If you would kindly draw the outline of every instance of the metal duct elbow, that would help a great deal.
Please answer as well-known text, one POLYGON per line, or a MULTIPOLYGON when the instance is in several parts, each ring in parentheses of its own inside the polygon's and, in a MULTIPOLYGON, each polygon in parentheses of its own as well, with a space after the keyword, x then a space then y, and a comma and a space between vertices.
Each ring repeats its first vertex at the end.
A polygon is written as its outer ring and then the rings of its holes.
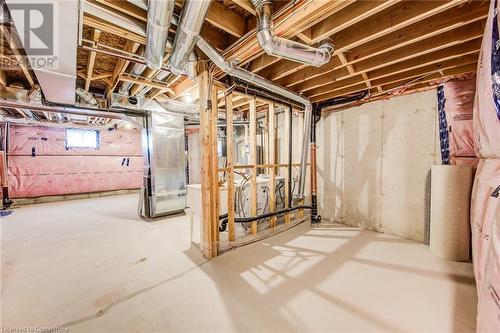
POLYGON ((172 72, 177 75, 185 74, 186 67, 199 35, 204 21, 209 9, 212 0, 186 0, 176 32, 172 54, 169 59, 169 65, 172 72))
POLYGON ((261 46, 265 52, 269 55, 278 57, 312 66, 319 67, 329 62, 333 53, 334 49, 333 45, 329 43, 325 43, 318 48, 316 48, 287 39, 275 36, 274 27, 272 16, 273 12, 273 5, 271 0, 251 0, 256 10, 258 19, 257 26, 257 37, 261 46))
POLYGON ((168 34, 168 31, 171 21, 175 4, 175 0, 149 0, 147 26, 147 42, 145 55, 147 66, 154 70, 158 70, 162 67, 168 34))

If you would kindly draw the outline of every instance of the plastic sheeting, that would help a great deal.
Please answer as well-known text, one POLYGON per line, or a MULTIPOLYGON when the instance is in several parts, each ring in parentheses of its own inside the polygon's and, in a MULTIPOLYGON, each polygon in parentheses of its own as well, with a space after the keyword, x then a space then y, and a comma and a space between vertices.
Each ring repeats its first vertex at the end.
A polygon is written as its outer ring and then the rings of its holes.
POLYGON ((479 163, 472 193, 471 206, 471 220, 473 263, 478 292, 478 303, 477 332, 500 332, 500 200, 499 196, 500 186, 500 118, 497 112, 500 90, 500 54, 498 49, 500 46, 498 32, 497 1, 492 0, 487 21, 480 54, 477 75, 477 85, 473 117, 475 147, 476 155, 481 159, 479 163))
POLYGON ((9 141, 9 193, 12 198, 24 198, 44 196, 94 192, 140 188, 142 184, 143 164, 141 145, 141 135, 140 131, 115 130, 109 131, 105 129, 100 129, 100 140, 98 149, 67 149, 65 139, 65 128, 11 125, 9 141))
POLYGON ((475 78, 467 80, 451 81, 444 84, 443 88, 444 92, 446 122, 448 127, 449 147, 449 152, 450 164, 467 165, 477 165, 477 159, 475 155, 474 145, 473 124, 473 108, 475 92, 475 78))
POLYGON ((490 9, 490 14, 488 18, 482 44, 477 72, 477 86, 475 99, 473 120, 476 156, 480 158, 500 158, 500 121, 496 112, 493 92, 492 67, 491 63, 492 47, 493 42, 492 33, 493 24, 499 24, 496 15, 494 22, 493 12, 496 1, 492 1, 490 9))

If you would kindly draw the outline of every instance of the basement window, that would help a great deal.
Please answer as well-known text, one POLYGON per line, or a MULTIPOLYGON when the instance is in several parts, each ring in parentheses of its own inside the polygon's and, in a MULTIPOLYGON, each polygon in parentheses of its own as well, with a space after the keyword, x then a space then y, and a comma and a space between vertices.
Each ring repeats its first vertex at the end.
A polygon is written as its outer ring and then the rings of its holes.
POLYGON ((99 130, 71 129, 66 129, 66 149, 77 148, 81 148, 98 149, 99 145, 99 130))

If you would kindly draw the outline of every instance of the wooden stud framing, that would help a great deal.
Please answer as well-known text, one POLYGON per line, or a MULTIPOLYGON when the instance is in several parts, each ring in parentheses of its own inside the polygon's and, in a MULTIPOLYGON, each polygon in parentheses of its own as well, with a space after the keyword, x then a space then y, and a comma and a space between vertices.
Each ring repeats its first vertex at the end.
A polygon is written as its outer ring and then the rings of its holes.
POLYGON ((34 85, 34 81, 31 75, 28 67, 26 65, 24 60, 23 62, 22 55, 18 52, 19 47, 19 43, 17 43, 13 36, 10 34, 8 26, 0 25, 0 30, 2 34, 6 40, 13 54, 23 73, 28 81, 31 87, 35 86, 34 85))
MULTIPOLYGON (((249 112, 250 116, 250 156, 249 161, 252 166, 251 171, 252 175, 251 182, 251 216, 257 216, 258 205, 257 188, 257 124, 256 101, 254 96, 250 100, 250 108, 249 112)), ((257 233, 257 221, 251 223, 251 233, 256 236, 257 233)))
MULTIPOLYGON (((220 197, 218 174, 218 153, 217 148, 218 130, 217 126, 218 116, 218 107, 216 102, 211 102, 210 127, 210 144, 211 166, 211 178, 210 176, 211 186, 212 204, 211 208, 212 216, 211 230, 213 243, 213 247, 218 252, 219 230, 219 225, 220 203, 219 205, 220 197)), ((217 101, 217 95, 218 91, 216 85, 211 85, 211 101, 217 101)), ((216 251, 215 255, 217 255, 216 251)))
POLYGON ((230 243, 235 241, 234 207, 234 167, 233 144, 233 135, 234 131, 233 122, 233 95, 232 93, 225 97, 226 109, 226 134, 227 166, 227 192, 228 226, 228 237, 230 243))
MULTIPOLYGON (((286 136, 285 134, 286 142, 286 152, 285 156, 288 156, 289 152, 289 147, 288 142, 290 138, 290 119, 292 116, 291 112, 287 110, 285 113, 285 127, 284 125, 286 136)), ((285 208, 290 208, 289 203, 289 177, 288 172, 286 172, 285 181, 285 208)), ((284 219, 286 224, 290 223, 291 221, 291 213, 286 213, 284 219)))
MULTIPOLYGON (((89 90, 95 63, 96 56, 96 52, 89 51, 89 54, 87 62, 87 69, 86 76, 85 85, 84 89, 87 91, 89 90)), ((96 43, 91 47, 96 48, 97 48, 96 44, 99 40, 100 39, 101 31, 98 29, 93 29, 91 38, 94 43, 96 43)))
POLYGON ((216 204, 212 189, 213 189, 212 146, 211 142, 213 138, 212 131, 212 125, 211 116, 212 110, 209 106, 210 88, 210 73, 206 62, 199 62, 199 89, 200 129, 202 162, 201 167, 201 178, 202 208, 202 251, 204 256, 210 259, 218 255, 218 246, 217 239, 214 235, 213 229, 218 227, 218 216, 214 218, 215 204, 216 204))
MULTIPOLYGON (((276 151, 275 153, 276 144, 275 137, 276 129, 275 118, 276 120, 275 110, 275 106, 272 102, 269 104, 268 121, 268 160, 269 164, 274 165, 276 162, 276 151)), ((276 169, 273 165, 269 170, 270 174, 270 185, 269 206, 270 212, 276 212, 276 169)), ((271 227, 275 227, 277 220, 277 216, 271 217, 269 222, 271 227)))

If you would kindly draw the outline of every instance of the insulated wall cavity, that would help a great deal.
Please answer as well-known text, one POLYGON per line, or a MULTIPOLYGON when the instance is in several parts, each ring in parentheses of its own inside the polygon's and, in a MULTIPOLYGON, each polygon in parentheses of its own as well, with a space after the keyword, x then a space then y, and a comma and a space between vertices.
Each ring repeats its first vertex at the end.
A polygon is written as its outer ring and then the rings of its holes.
POLYGON ((66 148, 66 129, 57 127, 28 126, 11 124, 8 146, 9 195, 13 198, 28 198, 44 196, 85 193, 127 189, 136 189, 141 187, 143 164, 141 148, 141 135, 139 131, 114 129, 110 131, 106 128, 99 129, 99 149, 83 148, 66 148))

